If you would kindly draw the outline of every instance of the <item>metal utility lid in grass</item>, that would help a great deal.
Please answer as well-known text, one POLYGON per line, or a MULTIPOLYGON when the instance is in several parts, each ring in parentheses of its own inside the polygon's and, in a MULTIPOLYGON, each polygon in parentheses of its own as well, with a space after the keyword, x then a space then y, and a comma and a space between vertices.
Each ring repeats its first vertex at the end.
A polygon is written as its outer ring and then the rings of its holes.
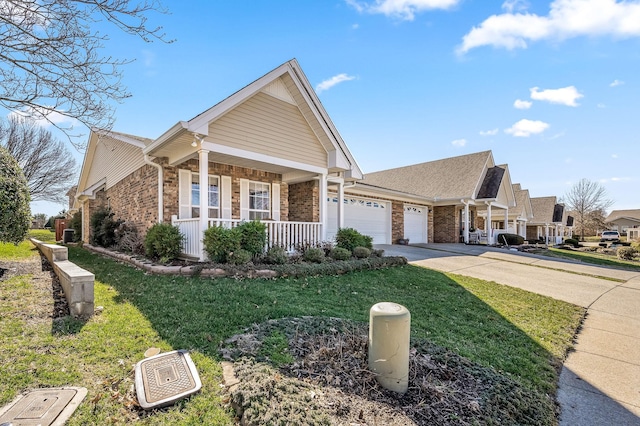
POLYGON ((155 355, 137 363, 135 369, 135 384, 138 401, 143 409, 150 409, 171 405, 177 401, 198 392, 202 385, 196 368, 188 353, 182 350, 155 355))
POLYGON ((62 388, 58 388, 36 389, 24 395, 20 395, 9 404, 0 410, 0 424, 8 424, 26 426, 34 425, 45 426, 59 426, 64 425, 71 416, 87 394, 87 389, 82 387, 66 387, 62 388))

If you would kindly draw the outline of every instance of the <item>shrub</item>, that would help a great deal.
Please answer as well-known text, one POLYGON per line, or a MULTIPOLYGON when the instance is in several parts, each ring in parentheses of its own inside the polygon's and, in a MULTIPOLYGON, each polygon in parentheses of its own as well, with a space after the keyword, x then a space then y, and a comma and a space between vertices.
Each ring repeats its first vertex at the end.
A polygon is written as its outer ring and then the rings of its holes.
POLYGON ((265 257, 265 262, 269 264, 284 264, 288 261, 288 256, 286 251, 283 247, 279 246, 271 246, 267 251, 265 257))
POLYGON ((325 258, 325 254, 323 249, 319 248, 310 248, 305 251, 303 255, 303 259, 308 262, 317 263, 321 263, 323 262, 325 258))
POLYGON ((353 255, 357 258, 367 258, 371 256, 372 251, 369 249, 365 247, 356 247, 353 251, 353 255))
POLYGON ((568 245, 571 245, 576 248, 580 246, 579 241, 575 239, 571 238, 567 238, 569 239, 565 239, 564 243, 568 245))
POLYGON ((352 252, 354 248, 359 246, 364 247, 371 249, 372 247, 372 237, 363 235, 356 230, 352 228, 342 228, 337 231, 336 237, 336 243, 337 247, 340 247, 348 250, 352 252))
POLYGON ((74 229, 73 239, 74 243, 80 241, 82 237, 82 212, 78 210, 72 217, 68 224, 70 229, 74 229))
POLYGON ((156 223, 148 230, 144 240, 145 253, 149 258, 158 260, 163 263, 175 258, 180 254, 184 237, 180 232, 178 228, 168 223, 156 223))
POLYGON ((145 251, 144 239, 139 234, 136 226, 131 222, 122 222, 115 230, 115 235, 117 242, 117 248, 122 251, 135 254, 143 254, 145 251))
POLYGON ((213 262, 227 263, 229 254, 238 250, 241 248, 241 235, 237 228, 230 229, 219 226, 215 226, 207 229, 204 233, 204 237, 203 242, 205 251, 213 262))
POLYGON ((242 265, 246 264, 250 262, 252 258, 252 254, 247 250, 241 248, 229 253, 227 260, 228 262, 234 265, 242 265))
POLYGON ((347 260, 351 258, 352 257, 352 253, 348 250, 340 247, 335 247, 330 251, 329 256, 330 257, 335 260, 347 260))
POLYGON ((637 250, 635 248, 631 247, 619 247, 616 252, 618 259, 625 260, 633 260, 635 255, 637 254, 637 250))
POLYGON ((521 245, 524 243, 524 239, 521 235, 506 233, 502 233, 504 234, 500 234, 497 238, 497 243, 501 244, 512 245, 521 245))
POLYGON ((91 216, 90 220, 91 236, 90 240, 92 244, 107 248, 115 246, 117 242, 115 234, 115 229, 123 222, 120 220, 113 220, 114 213, 108 208, 98 210, 91 216))
POLYGON ((31 223, 30 198, 30 193, 27 181, 18 163, 10 153, 4 148, 0 146, 0 242, 19 244, 27 236, 31 223))
POLYGON ((266 242, 266 226, 264 223, 257 221, 252 221, 250 222, 244 222, 238 226, 236 228, 240 234, 240 242, 241 248, 248 251, 251 255, 255 256, 263 254, 266 242))
POLYGON ((371 250, 371 256, 376 257, 383 257, 384 255, 384 250, 382 249, 375 249, 371 250))

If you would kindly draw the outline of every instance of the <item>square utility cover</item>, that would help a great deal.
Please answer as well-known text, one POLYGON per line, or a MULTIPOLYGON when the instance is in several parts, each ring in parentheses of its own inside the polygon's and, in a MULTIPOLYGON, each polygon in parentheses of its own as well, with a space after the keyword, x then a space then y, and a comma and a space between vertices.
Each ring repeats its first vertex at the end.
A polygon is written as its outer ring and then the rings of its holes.
POLYGON ((199 391, 201 387, 201 382, 195 366, 187 351, 179 350, 152 356, 137 363, 135 367, 135 384, 138 401, 143 409, 148 409, 166 406, 199 391))
POLYGON ((56 388, 36 389, 24 395, 20 395, 11 403, 0 410, 0 424, 10 424, 14 426, 56 426, 65 424, 85 397, 88 389, 80 387, 65 387, 63 388, 56 388))

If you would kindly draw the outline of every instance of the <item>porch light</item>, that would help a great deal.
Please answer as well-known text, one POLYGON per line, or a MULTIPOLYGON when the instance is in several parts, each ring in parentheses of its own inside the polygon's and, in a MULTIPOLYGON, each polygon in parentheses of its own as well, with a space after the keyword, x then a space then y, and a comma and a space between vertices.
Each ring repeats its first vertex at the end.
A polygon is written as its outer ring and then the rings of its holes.
POLYGON ((202 141, 204 138, 204 136, 200 136, 196 133, 194 132, 193 134, 194 138, 191 144, 192 147, 196 147, 198 146, 198 142, 202 143, 202 141))

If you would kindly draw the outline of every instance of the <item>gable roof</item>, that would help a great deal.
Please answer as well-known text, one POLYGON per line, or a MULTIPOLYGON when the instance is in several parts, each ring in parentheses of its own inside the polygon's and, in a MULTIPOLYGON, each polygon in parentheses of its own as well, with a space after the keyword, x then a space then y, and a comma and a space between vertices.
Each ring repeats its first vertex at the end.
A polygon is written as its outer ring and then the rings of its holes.
POLYGON ((496 198, 504 175, 506 170, 502 167, 498 166, 487 168, 487 172, 480 188, 478 192, 477 198, 482 199, 487 199, 496 198))
POLYGON ((144 148, 144 153, 151 156, 170 157, 169 153, 174 141, 179 141, 184 147, 184 142, 190 142, 196 135, 207 142, 211 124, 250 98, 261 92, 267 93, 297 107, 316 137, 327 153, 331 170, 337 171, 345 171, 345 179, 362 179, 362 171, 337 130, 296 60, 292 59, 279 66, 205 111, 186 121, 181 121, 177 123, 144 148))
MULTIPOLYGON (((554 214, 556 211, 556 196, 550 196, 548 197, 536 197, 530 199, 533 211, 533 217, 530 222, 532 224, 550 224, 554 222, 554 214)), ((561 215, 559 221, 557 222, 561 222, 561 215)))
POLYGON ((533 210, 529 193, 528 189, 521 189, 521 185, 518 183, 512 185, 514 193, 516 204, 516 209, 520 213, 525 215, 525 218, 531 219, 533 216, 533 210))
POLYGON ((627 219, 632 221, 636 221, 640 222, 640 209, 634 209, 630 210, 613 210, 608 216, 605 220, 605 223, 609 223, 619 219, 627 219))
POLYGON ((415 195, 431 199, 435 201, 449 199, 476 198, 484 179, 486 169, 495 167, 491 150, 396 168, 366 174, 363 183, 369 185, 415 195))

